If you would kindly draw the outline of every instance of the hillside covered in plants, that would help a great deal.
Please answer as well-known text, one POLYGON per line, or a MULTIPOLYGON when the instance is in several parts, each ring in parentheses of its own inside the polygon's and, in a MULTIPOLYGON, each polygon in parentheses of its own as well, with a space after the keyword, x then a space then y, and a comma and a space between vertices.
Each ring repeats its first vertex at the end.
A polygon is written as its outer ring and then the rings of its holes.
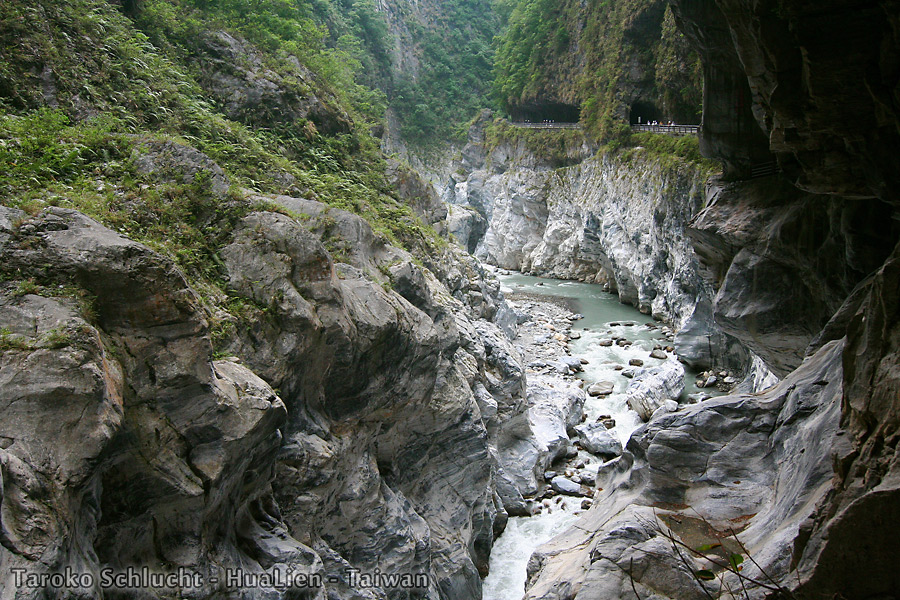
POLYGON ((602 0, 552 2, 548 0, 521 0, 508 3, 508 24, 498 40, 495 70, 494 96, 506 111, 553 118, 555 107, 573 107, 581 111, 581 120, 595 136, 610 137, 622 132, 625 125, 636 120, 687 123, 699 123, 702 87, 699 57, 676 27, 672 11, 664 0, 602 0))

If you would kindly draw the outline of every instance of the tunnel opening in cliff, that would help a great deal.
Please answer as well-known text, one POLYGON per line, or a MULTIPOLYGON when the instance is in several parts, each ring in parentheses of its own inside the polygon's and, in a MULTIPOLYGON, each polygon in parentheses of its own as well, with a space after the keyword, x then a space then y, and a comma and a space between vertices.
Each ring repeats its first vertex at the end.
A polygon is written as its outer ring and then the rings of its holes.
POLYGON ((631 105, 629 119, 630 124, 645 124, 654 121, 664 121, 663 112, 656 106, 652 103, 644 101, 636 101, 631 105))
POLYGON ((581 110, 579 105, 556 102, 532 102, 512 107, 509 112, 511 121, 522 122, 541 123, 547 121, 558 123, 579 123, 581 110))

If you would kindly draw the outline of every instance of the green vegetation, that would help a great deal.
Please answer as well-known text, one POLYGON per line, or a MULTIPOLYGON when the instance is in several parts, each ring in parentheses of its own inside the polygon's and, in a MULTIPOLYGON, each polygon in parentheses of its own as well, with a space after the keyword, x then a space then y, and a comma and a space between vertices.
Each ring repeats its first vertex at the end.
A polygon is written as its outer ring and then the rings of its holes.
POLYGON ((404 0, 392 0, 392 9, 403 16, 404 34, 399 41, 405 48, 417 48, 420 67, 416 76, 401 72, 395 76, 391 92, 391 106, 397 111, 404 139, 422 150, 462 136, 465 130, 459 126, 487 105, 492 76, 493 54, 492 41, 499 25, 490 0, 445 0, 434 5, 439 14, 415 14, 404 0))
POLYGON ((514 146, 521 145, 536 156, 544 158, 555 168, 563 167, 578 161, 575 157, 582 145, 586 143, 587 139, 583 130, 577 129, 535 129, 520 127, 511 124, 505 119, 497 118, 485 128, 485 147, 489 153, 502 143, 509 144, 514 146))
POLYGON ((561 2, 546 0, 506 0, 507 6, 512 6, 507 28, 499 38, 495 68, 494 97, 507 111, 526 103, 561 102, 581 105, 581 119, 591 134, 604 141, 627 135, 631 104, 638 101, 655 108, 659 120, 673 119, 680 122, 699 122, 701 80, 699 56, 692 52, 675 26, 671 11, 663 0, 565 0, 561 2))
POLYGON ((667 164, 676 164, 680 162, 686 162, 696 165, 709 175, 721 169, 718 162, 703 158, 699 148, 699 140, 696 136, 690 135, 675 137, 664 134, 645 132, 640 132, 615 140, 606 146, 607 150, 620 151, 626 161, 641 151, 648 153, 667 164))
MULTIPOLYGON (((305 197, 360 214, 388 241, 424 254, 445 243, 391 190, 385 176, 385 160, 367 128, 381 119, 385 97, 358 82, 364 61, 379 55, 364 44, 386 51, 383 26, 374 18, 371 0, 334 4, 353 8, 339 23, 348 30, 335 40, 320 22, 327 0, 307 3, 289 0, 142 0, 128 16, 107 0, 5 0, 0 9, 0 202, 33 214, 49 206, 72 207, 174 259, 206 300, 211 312, 235 310, 234 320, 247 313, 227 294, 218 250, 227 242, 236 223, 251 210, 278 208, 247 197, 243 190, 305 197), (318 110, 337 125, 329 132, 304 119, 281 123, 263 104, 231 119, 225 113, 224 101, 204 79, 201 40, 222 30, 253 50, 246 68, 268 69, 289 101, 303 102, 312 95, 322 100, 318 110), (151 144, 199 149, 223 169, 232 186, 226 195, 213 190, 214 173, 202 173, 185 182, 174 173, 145 173, 137 163, 151 144)), ((48 274, 46 280, 17 282, 21 293, 51 294, 61 283, 48 274)), ((2 273, 3 280, 17 281, 16 273, 2 273)))
POLYGON ((547 84, 553 79, 549 69, 556 58, 568 52, 571 38, 567 27, 568 19, 566 3, 550 0, 521 0, 512 7, 507 27, 498 41, 494 88, 495 95, 507 108, 527 99, 545 94, 547 84))

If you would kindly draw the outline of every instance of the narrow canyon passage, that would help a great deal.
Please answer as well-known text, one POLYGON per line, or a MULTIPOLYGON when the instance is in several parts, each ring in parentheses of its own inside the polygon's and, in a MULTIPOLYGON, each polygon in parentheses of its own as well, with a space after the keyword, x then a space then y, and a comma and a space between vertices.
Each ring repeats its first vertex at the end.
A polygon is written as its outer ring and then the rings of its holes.
MULTIPOLYGON (((609 395, 589 396, 584 406, 585 423, 611 418, 615 424, 608 430, 624 448, 631 434, 642 424, 640 417, 625 401, 625 391, 630 381, 629 360, 641 361, 645 367, 657 366, 665 360, 678 360, 672 353, 665 359, 648 357, 655 348, 667 345, 669 328, 619 301, 617 296, 603 290, 601 285, 536 277, 501 270, 498 275, 504 294, 513 307, 530 316, 541 313, 546 302, 562 303, 582 317, 572 323, 568 344, 572 357, 586 360, 580 375, 586 389, 599 382, 613 383, 613 392, 609 395), (633 342, 624 346, 616 344, 607 345, 613 338, 633 342)), ((582 498, 559 495, 548 501, 534 515, 510 517, 504 533, 496 540, 491 555, 490 572, 484 581, 483 600, 520 600, 524 594, 528 562, 534 550, 568 528, 575 526, 583 513, 582 498)), ((696 386, 697 376, 689 369, 685 369, 685 390, 680 398, 685 401, 698 394, 715 397, 721 393, 715 388, 701 389, 696 386)), ((579 448, 578 455, 568 462, 584 465, 583 469, 594 476, 606 460, 579 448)), ((544 323, 528 322, 521 327, 544 328, 544 323)), ((550 338, 551 332, 537 335, 537 341, 550 338)), ((540 360, 530 363, 537 366, 540 360)))

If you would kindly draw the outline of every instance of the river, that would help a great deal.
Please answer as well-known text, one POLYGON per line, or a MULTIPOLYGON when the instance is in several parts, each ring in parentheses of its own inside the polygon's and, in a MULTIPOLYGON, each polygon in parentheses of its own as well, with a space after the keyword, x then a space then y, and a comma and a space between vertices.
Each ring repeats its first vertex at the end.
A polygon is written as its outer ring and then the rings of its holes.
MULTIPOLYGON (((588 382, 609 381, 615 384, 614 393, 606 397, 589 397, 584 410, 591 422, 601 415, 610 415, 617 423, 611 431, 624 445, 642 420, 626 405, 623 393, 629 381, 615 369, 615 365, 627 365, 631 358, 640 358, 649 366, 661 361, 646 358, 655 345, 667 345, 662 325, 630 306, 620 303, 616 295, 603 291, 600 285, 540 278, 515 273, 498 275, 505 294, 518 303, 517 294, 542 295, 566 299, 573 310, 584 316, 573 324, 572 331, 581 335, 580 339, 570 341, 571 355, 587 359, 582 378, 588 382), (623 336, 634 342, 630 347, 600 346, 599 340, 623 336)), ((570 498, 563 501, 564 507, 530 517, 511 517, 504 533, 495 541, 490 560, 490 573, 483 583, 483 600, 520 600, 524 594, 527 564, 533 551, 575 522, 580 512, 580 501, 570 498)), ((602 460, 581 450, 579 458, 587 463, 587 469, 596 471, 602 460)), ((695 385, 696 375, 686 370, 684 395, 700 391, 695 385)))

